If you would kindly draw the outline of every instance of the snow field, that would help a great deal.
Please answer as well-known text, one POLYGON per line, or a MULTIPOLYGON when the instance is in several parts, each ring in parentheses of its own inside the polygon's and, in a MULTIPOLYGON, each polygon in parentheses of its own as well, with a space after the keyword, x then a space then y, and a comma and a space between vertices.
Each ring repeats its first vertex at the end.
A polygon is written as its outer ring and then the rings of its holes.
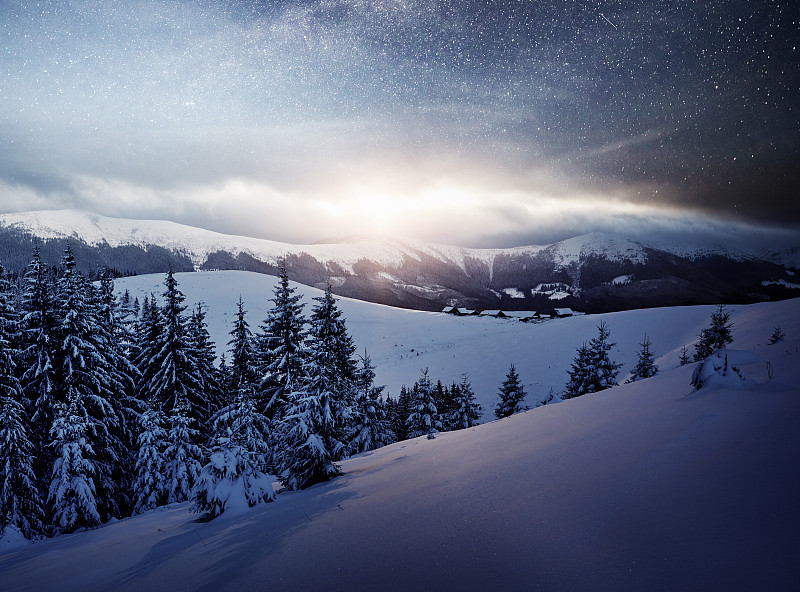
POLYGON ((793 471, 800 448, 796 424, 800 407, 799 339, 765 349, 776 373, 772 382, 754 374, 745 386, 692 391, 688 384, 693 366, 665 372, 653 378, 527 412, 470 429, 398 443, 342 462, 343 476, 300 492, 283 493, 246 513, 197 524, 184 503, 85 532, 41 542, 0 556, 0 577, 6 590, 233 590, 289 587, 294 590, 641 590, 789 590, 797 580, 800 475, 793 471))
MULTIPOLYGON (((497 401, 497 392, 511 363, 515 364, 528 396, 526 400, 530 406, 547 395, 550 389, 560 393, 567 380, 567 372, 579 346, 594 337, 601 319, 608 323, 614 348, 611 353, 614 360, 623 363, 619 381, 634 367, 637 351, 646 331, 651 340, 656 363, 662 370, 677 367, 682 345, 690 347, 716 307, 707 306, 650 309, 550 320, 539 323, 524 323, 511 319, 465 317, 393 308, 341 297, 339 304, 360 353, 366 348, 376 368, 376 384, 387 386, 386 392, 396 399, 402 385, 412 386, 423 368, 429 368, 432 381, 440 380, 446 385, 460 381, 461 374, 467 372, 487 422, 497 401)), ((277 280, 274 276, 238 271, 174 274, 190 307, 201 301, 208 309, 207 323, 219 355, 226 352, 239 295, 243 298, 249 324, 254 334, 266 316, 277 280)), ((773 326, 764 326, 762 307, 768 307, 772 325, 781 325, 791 336, 799 301, 791 300, 782 302, 730 307, 735 349, 752 349, 766 343, 773 326)), ((164 274, 122 278, 116 281, 117 293, 128 291, 142 303, 144 296, 154 292, 161 301, 164 274)), ((322 291, 292 282, 302 296, 309 314, 314 297, 322 296, 322 291)))

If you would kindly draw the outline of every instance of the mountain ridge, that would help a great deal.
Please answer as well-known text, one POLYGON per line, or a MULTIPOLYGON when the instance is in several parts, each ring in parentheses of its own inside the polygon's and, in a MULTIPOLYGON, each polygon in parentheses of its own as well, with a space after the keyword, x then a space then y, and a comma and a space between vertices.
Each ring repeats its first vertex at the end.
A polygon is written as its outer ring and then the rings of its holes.
MULTIPOLYGON (((479 249, 407 239, 353 236, 342 239, 302 245, 225 234, 162 220, 138 220, 114 218, 77 210, 43 210, 0 215, 0 232, 10 236, 5 241, 53 242, 54 250, 64 242, 77 242, 89 255, 91 267, 113 266, 121 274, 163 271, 170 266, 177 270, 239 269, 273 274, 284 258, 292 278, 307 285, 322 287, 329 283, 341 295, 408 308, 436 311, 447 305, 479 309, 537 310, 546 314, 558 305, 594 312, 669 305, 770 300, 797 295, 795 270, 741 249, 707 245, 691 249, 685 245, 635 241, 618 234, 592 232, 546 245, 530 245, 508 248, 479 249)), ((9 267, 19 272, 24 264, 20 254, 9 267)), ((6 259, 13 246, 0 251, 6 259)))

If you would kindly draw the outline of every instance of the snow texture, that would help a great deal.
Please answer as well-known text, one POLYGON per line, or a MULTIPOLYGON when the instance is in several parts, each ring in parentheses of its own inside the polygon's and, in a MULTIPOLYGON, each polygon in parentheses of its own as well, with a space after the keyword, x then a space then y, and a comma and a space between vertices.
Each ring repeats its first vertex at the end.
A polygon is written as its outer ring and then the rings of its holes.
MULTIPOLYGON (((759 351, 762 362, 740 363, 749 380, 733 389, 721 384, 694 392, 689 385, 692 367, 673 369, 655 377, 464 430, 402 442, 342 462, 342 477, 302 491, 279 494, 274 503, 259 505, 244 514, 198 524, 183 503, 95 529, 29 545, 0 555, 0 577, 6 590, 238 590, 282 586, 297 590, 409 590, 424 582, 427 590, 705 590, 792 590, 800 574, 797 562, 800 478, 793 469, 800 449, 795 423, 800 409, 800 339, 759 351), (774 379, 768 379, 763 360, 772 363, 774 379)), ((750 318, 767 327, 776 322, 769 305, 750 318)), ((800 331, 800 321, 786 325, 791 335, 800 331)), ((741 338, 742 346, 751 350, 755 342, 741 338)))

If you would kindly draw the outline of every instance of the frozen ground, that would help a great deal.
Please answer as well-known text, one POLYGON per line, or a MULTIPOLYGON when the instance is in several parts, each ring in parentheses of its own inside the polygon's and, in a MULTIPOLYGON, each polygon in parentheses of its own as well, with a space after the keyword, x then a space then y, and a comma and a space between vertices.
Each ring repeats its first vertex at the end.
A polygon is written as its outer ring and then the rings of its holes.
MULTIPOLYGON (((349 323, 360 344, 368 346, 379 368, 395 352, 406 354, 412 338, 427 348, 414 365, 450 364, 468 370, 476 383, 492 365, 483 363, 517 351, 519 372, 541 377, 561 376, 576 344, 564 342, 590 337, 601 318, 608 322, 623 351, 634 348, 644 330, 651 336, 664 371, 654 378, 550 406, 460 432, 403 442, 342 462, 343 476, 300 492, 288 492, 244 514, 199 524, 182 504, 98 528, 0 553, 1 590, 481 590, 635 591, 648 590, 791 590, 800 580, 800 473, 797 469, 800 446, 800 300, 733 308, 735 351, 729 355, 740 364, 746 380, 717 380, 698 392, 689 386, 693 365, 675 369, 676 350, 705 324, 710 308, 650 310, 562 320, 535 326, 499 321, 427 315, 343 301, 349 323), (787 331, 786 343, 763 345, 775 324, 787 331), (556 359, 559 370, 547 368, 556 359)), ((226 281, 203 287, 204 300, 225 290, 229 318, 240 289, 229 275, 226 281)), ((400 357, 383 373, 385 381, 407 367, 417 372, 400 357)), ((190 295, 190 279, 179 277, 183 290, 190 295)), ((149 278, 131 278, 145 285, 149 278)))

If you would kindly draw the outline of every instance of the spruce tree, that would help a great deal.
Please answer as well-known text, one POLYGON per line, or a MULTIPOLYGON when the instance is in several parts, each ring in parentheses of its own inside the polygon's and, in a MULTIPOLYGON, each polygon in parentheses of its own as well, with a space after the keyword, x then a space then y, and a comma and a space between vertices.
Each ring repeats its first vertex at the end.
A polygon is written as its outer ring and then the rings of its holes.
POLYGON ((241 382, 233 403, 219 412, 215 422, 215 437, 208 461, 199 473, 192 492, 192 511, 209 513, 212 517, 216 517, 232 506, 241 506, 245 504, 250 507, 260 503, 272 501, 274 496, 271 480, 267 473, 269 451, 265 436, 268 420, 256 409, 255 394, 252 382, 241 382))
POLYGON ((275 426, 279 444, 276 459, 284 484, 293 489, 302 488, 334 477, 339 474, 338 461, 342 460, 347 454, 354 384, 350 379, 342 374, 335 346, 336 337, 332 334, 325 337, 322 328, 331 321, 330 315, 325 314, 326 303, 322 302, 316 309, 310 333, 315 336, 310 342, 298 390, 291 393, 285 413, 275 426))
POLYGON ((688 353, 688 349, 685 345, 683 346, 682 347, 681 354, 679 358, 679 362, 680 366, 686 365, 690 363, 690 359, 688 353))
POLYGON ((119 437, 121 422, 121 398, 126 391, 130 378, 120 358, 115 357, 116 350, 112 336, 97 316, 98 306, 92 286, 77 271, 74 256, 68 246, 63 257, 64 271, 59 279, 56 305, 59 323, 57 328, 58 344, 55 362, 58 380, 58 398, 73 415, 68 417, 64 433, 70 435, 75 425, 71 418, 78 417, 84 429, 82 436, 86 440, 82 462, 89 464, 97 501, 96 510, 103 521, 121 514, 119 505, 125 503, 125 491, 119 487, 119 468, 120 456, 125 448, 119 437))
POLYGON ((169 270, 165 282, 164 302, 159 315, 152 313, 147 315, 151 324, 144 328, 152 331, 155 342, 142 344, 139 360, 141 376, 138 391, 140 399, 158 406, 165 414, 180 409, 182 416, 192 424, 193 444, 204 442, 203 436, 200 432, 209 416, 209 402, 204 391, 204 382, 195 350, 192 346, 185 316, 184 296, 178 288, 173 272, 169 270))
POLYGON ((48 498, 52 508, 54 526, 57 532, 70 532, 81 527, 91 527, 99 525, 101 521, 95 487, 95 452, 90 441, 84 436, 91 431, 92 422, 83 406, 77 391, 72 391, 66 404, 58 403, 56 407, 56 416, 50 434, 53 448, 56 454, 52 472, 48 498))
POLYGON ((206 315, 202 303, 198 303, 188 320, 187 327, 187 336, 192 358, 201 384, 205 407, 205 414, 200 425, 206 434, 210 428, 208 422, 211 416, 225 405, 221 382, 221 376, 215 365, 216 358, 215 347, 211 339, 205 319, 206 315))
POLYGON ((159 409, 148 406, 146 410, 140 415, 140 428, 137 442, 138 450, 135 466, 135 478, 133 488, 134 507, 133 513, 138 514, 152 509, 166 503, 165 456, 167 434, 164 426, 166 421, 163 412, 159 409))
POLYGON ((55 358, 58 342, 56 331, 58 323, 56 316, 53 293, 54 287, 47 269, 40 257, 38 244, 34 249, 33 256, 24 276, 21 308, 22 318, 20 327, 22 332, 22 380, 23 394, 30 409, 30 440, 37 454, 34 460, 34 471, 43 484, 42 489, 46 492, 53 460, 53 450, 48 446, 50 430, 54 420, 57 398, 56 387, 57 383, 55 358))
POLYGON ((598 327, 598 335, 590 341, 588 345, 584 343, 578 350, 569 373, 570 378, 565 388, 563 399, 573 398, 589 393, 598 392, 618 384, 616 380, 622 365, 614 362, 610 359, 609 353, 615 344, 609 342, 610 332, 606 323, 602 321, 598 327))
POLYGON ((260 377, 261 408, 266 415, 279 421, 290 401, 290 394, 300 386, 306 349, 306 320, 303 314, 304 303, 300 302, 302 296, 294 294, 295 288, 290 288, 285 260, 282 260, 278 284, 274 289, 274 298, 270 299, 273 305, 262 325, 261 330, 256 339, 257 359, 260 377))
POLYGON ((195 443, 197 439, 197 431, 192 425, 195 421, 189 412, 189 405, 180 395, 176 400, 168 421, 170 427, 167 436, 164 468, 166 503, 180 503, 189 499, 201 468, 201 462, 202 454, 200 448, 195 443))
POLYGON ((466 372, 462 376, 461 382, 458 386, 454 409, 451 411, 448 422, 452 429, 465 429, 477 425, 482 414, 481 406, 476 402, 474 393, 466 372))
POLYGON ((571 364, 571 368, 569 371, 569 380, 566 384, 562 399, 567 399, 581 396, 589 392, 590 384, 589 372, 590 358, 590 352, 587 344, 585 342, 577 350, 576 354, 571 364))
POLYGON ((614 347, 614 343, 609 342, 610 332, 606 323, 603 320, 598 327, 598 335, 589 342, 589 350, 591 357, 591 363, 590 368, 594 371, 590 373, 590 392, 598 392, 617 385, 617 376, 622 365, 614 362, 610 359, 609 352, 614 347))
POLYGON ((414 438, 423 435, 427 435, 429 439, 433 439, 436 433, 442 431, 442 423, 436 405, 434 397, 434 389, 428 375, 428 369, 421 370, 421 375, 414 387, 414 395, 411 405, 411 411, 408 417, 408 438, 414 438))
POLYGON ((499 390, 499 401, 495 409, 495 417, 498 419, 504 418, 528 409, 523 402, 526 395, 523 386, 520 381, 519 375, 516 371, 515 366, 511 364, 505 379, 499 390))
POLYGON ((411 413, 413 395, 404 384, 402 386, 397 400, 393 402, 390 420, 391 427, 397 441, 402 441, 409 438, 409 426, 408 419, 411 413))
POLYGON ((768 345, 773 345, 784 341, 785 337, 785 333, 780 326, 776 326, 773 331, 768 341, 768 345))
POLYGON ((29 438, 22 401, 22 387, 16 375, 16 364, 20 354, 17 347, 19 319, 10 301, 11 290, 0 266, 0 535, 8 527, 16 528, 28 539, 41 532, 43 512, 34 472, 33 460, 34 450, 29 438))
POLYGON ((654 357, 651 348, 652 344, 648 336, 645 334, 643 341, 640 345, 641 349, 637 354, 638 358, 637 362, 631 373, 631 375, 626 382, 630 383, 640 379, 649 378, 656 375, 659 371, 658 367, 654 362, 654 357))
POLYGON ((711 316, 709 326, 702 330, 699 336, 694 357, 694 361, 702 361, 708 357, 717 350, 724 348, 733 341, 732 333, 731 331, 733 324, 730 320, 730 315, 725 309, 725 305, 719 304, 717 310, 711 316))
POLYGON ((392 443, 395 439, 387 412, 387 404, 381 398, 381 394, 385 386, 374 386, 375 375, 374 368, 366 351, 360 358, 361 362, 357 372, 356 389, 356 398, 354 411, 352 433, 349 439, 351 452, 353 454, 369 451, 392 443))

